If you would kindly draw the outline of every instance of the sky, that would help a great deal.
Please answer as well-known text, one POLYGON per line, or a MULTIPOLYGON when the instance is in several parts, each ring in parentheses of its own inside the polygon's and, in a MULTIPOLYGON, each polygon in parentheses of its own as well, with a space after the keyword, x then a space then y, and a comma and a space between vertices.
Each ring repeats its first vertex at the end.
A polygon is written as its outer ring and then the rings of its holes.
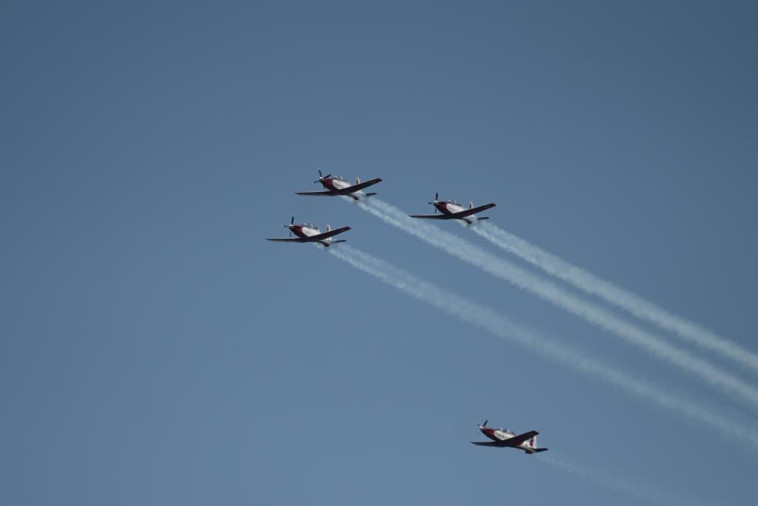
POLYGON ((366 2, 10 2, 0 6, 1 89, 0 254, 0 503, 33 505, 238 504, 754 504, 757 455, 756 403, 715 382, 705 369, 714 368, 750 389, 758 389, 758 370, 700 347, 545 272, 457 223, 440 222, 422 232, 406 222, 394 227, 375 206, 401 214, 430 212, 431 197, 498 204, 486 213, 492 226, 707 330, 749 354, 758 354, 755 307, 758 128, 756 7, 752 2, 674 1, 366 2), (313 189, 318 169, 349 178, 382 178, 375 204, 294 195, 313 189), (537 430, 548 452, 535 455, 473 446, 483 420, 518 431, 537 430), (353 227, 334 248, 271 243, 293 215, 297 223, 353 227), (609 314, 703 365, 685 370, 585 314, 609 314), (505 275, 505 261, 517 268, 592 308, 575 312, 505 275))

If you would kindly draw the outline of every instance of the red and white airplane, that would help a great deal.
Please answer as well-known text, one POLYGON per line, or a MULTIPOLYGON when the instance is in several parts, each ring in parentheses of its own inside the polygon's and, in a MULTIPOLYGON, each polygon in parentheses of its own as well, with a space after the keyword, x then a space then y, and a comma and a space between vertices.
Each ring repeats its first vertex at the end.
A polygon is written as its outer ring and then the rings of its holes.
POLYGON ((320 182, 326 191, 310 192, 295 192, 299 195, 312 196, 348 196, 357 201, 361 197, 368 197, 376 194, 376 192, 367 193, 363 193, 362 190, 368 187, 377 184, 383 180, 378 178, 361 183, 357 177, 355 184, 352 184, 342 177, 329 175, 323 176, 319 169, 319 179, 313 182, 315 184, 320 182))
POLYGON ((292 216, 290 224, 282 226, 290 229, 290 237, 293 233, 298 237, 292 238, 267 238, 268 241, 282 242, 318 243, 326 247, 338 243, 345 242, 345 240, 333 240, 332 237, 352 229, 348 226, 333 230, 327 224, 326 228, 326 232, 321 233, 320 229, 310 224, 294 224, 294 216, 292 216))
POLYGON ((472 202, 467 209, 457 202, 451 200, 443 201, 439 201, 438 196, 436 192, 434 202, 427 202, 435 207, 435 214, 431 215, 408 215, 413 218, 449 220, 450 219, 459 219, 464 221, 470 225, 476 221, 489 219, 489 217, 473 217, 477 213, 495 207, 496 204, 491 203, 476 207, 473 206, 472 202), (438 209, 442 214, 437 214, 438 209))
POLYGON ((506 429, 495 429, 486 426, 487 420, 483 424, 478 426, 481 432, 492 441, 482 442, 472 442, 473 445, 492 447, 509 447, 521 450, 528 454, 543 452, 549 449, 537 447, 537 438, 538 432, 533 430, 522 434, 517 434, 506 429))

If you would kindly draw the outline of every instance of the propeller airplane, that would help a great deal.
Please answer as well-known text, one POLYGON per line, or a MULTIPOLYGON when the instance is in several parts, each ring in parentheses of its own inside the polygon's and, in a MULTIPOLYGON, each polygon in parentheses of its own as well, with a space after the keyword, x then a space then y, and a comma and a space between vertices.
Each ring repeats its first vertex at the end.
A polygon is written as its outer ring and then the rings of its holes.
POLYGON ((492 441, 482 442, 473 442, 471 443, 478 446, 495 447, 506 447, 515 448, 523 451, 527 454, 537 453, 547 451, 549 448, 541 448, 537 446, 537 439, 538 431, 533 430, 522 434, 518 434, 502 428, 496 429, 486 426, 487 420, 478 427, 481 432, 492 441))
POLYGON ((473 206, 473 203, 469 203, 469 207, 465 208, 460 204, 452 200, 440 201, 438 197, 439 193, 435 193, 435 201, 426 203, 434 206, 435 210, 433 215, 408 215, 413 218, 426 219, 438 219, 442 220, 457 219, 463 220, 470 225, 477 221, 489 219, 489 217, 473 217, 477 213, 495 207, 496 204, 491 203, 476 207, 473 206), (437 214, 438 209, 441 214, 437 214))
POLYGON ((270 241, 283 242, 318 243, 326 247, 338 243, 345 242, 345 240, 333 240, 332 237, 352 229, 348 226, 333 230, 327 224, 326 231, 322 233, 320 229, 310 224, 294 224, 294 215, 291 219, 291 223, 283 226, 284 228, 288 228, 290 232, 290 238, 266 238, 270 241), (292 237, 293 232, 297 237, 292 237))
POLYGON ((313 184, 321 183, 326 191, 302 192, 295 192, 299 195, 310 196, 347 196, 352 198, 357 201, 361 197, 368 197, 376 194, 376 192, 365 193, 361 190, 376 184, 382 181, 379 177, 362 183, 357 177, 355 184, 351 184, 344 178, 330 174, 323 175, 320 169, 318 169, 319 177, 313 184))

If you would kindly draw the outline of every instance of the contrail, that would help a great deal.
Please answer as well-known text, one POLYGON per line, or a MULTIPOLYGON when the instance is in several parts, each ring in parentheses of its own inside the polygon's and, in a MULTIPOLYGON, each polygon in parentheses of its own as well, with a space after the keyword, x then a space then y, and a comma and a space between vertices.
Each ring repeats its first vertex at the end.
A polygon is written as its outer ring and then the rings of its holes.
POLYGON ((652 504, 692 506, 705 504, 690 498, 685 499, 672 492, 653 489, 649 486, 625 478, 614 476, 603 470, 593 469, 564 460, 552 455, 546 454, 540 460, 546 462, 572 474, 588 479, 606 487, 622 492, 652 504))
POLYGON ((588 293, 599 297, 607 302, 625 310, 637 317, 656 324, 661 328, 702 347, 718 353, 742 365, 758 371, 758 355, 720 336, 696 323, 675 315, 647 300, 596 276, 506 231, 490 223, 483 222, 472 228, 474 232, 501 248, 540 268, 544 271, 588 293))
POLYGON ((758 431, 722 416, 715 410, 709 409, 661 390, 648 383, 606 366, 527 327, 512 321, 485 307, 481 306, 399 269, 373 256, 343 244, 329 249, 329 253, 358 269, 373 276, 383 282, 462 320, 477 326, 496 336, 516 343, 571 368, 615 386, 630 394, 651 402, 669 410, 675 411, 695 421, 709 425, 724 436, 735 438, 758 449, 758 431))
POLYGON ((495 276, 541 297, 589 322, 613 333, 629 342, 678 367, 737 398, 748 402, 751 407, 758 407, 758 390, 739 379, 688 353, 678 349, 659 338, 617 317, 607 310, 589 301, 568 292, 559 286, 505 260, 492 255, 462 238, 436 227, 408 217, 406 213, 378 199, 373 198, 367 202, 358 202, 359 207, 388 223, 417 237, 495 276))

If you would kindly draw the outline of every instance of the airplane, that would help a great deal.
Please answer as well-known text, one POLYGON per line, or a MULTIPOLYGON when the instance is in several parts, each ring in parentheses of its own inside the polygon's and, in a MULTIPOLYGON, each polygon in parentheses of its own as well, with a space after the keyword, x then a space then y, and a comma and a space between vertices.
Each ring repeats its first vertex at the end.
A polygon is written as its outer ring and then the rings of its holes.
MULTIPOLYGON (((427 202, 435 207, 435 214, 431 215, 408 215, 413 218, 450 220, 448 219, 459 219, 464 221, 470 225, 474 223, 474 214, 494 207, 497 204, 491 203, 476 207, 473 206, 472 202, 467 209, 457 202, 451 200, 445 201, 439 201, 438 196, 436 192, 434 202, 427 202), (442 214, 437 214, 438 209, 442 214)), ((489 219, 489 217, 476 217, 477 221, 489 219)))
POLYGON ((528 454, 543 452, 549 449, 537 447, 537 438, 538 432, 533 430, 522 434, 517 434, 506 429, 495 429, 486 426, 487 420, 484 423, 478 426, 481 432, 493 441, 483 442, 472 442, 473 445, 492 447, 509 447, 521 450, 528 454))
POLYGON ((319 179, 313 182, 315 184, 320 182, 326 190, 325 191, 303 192, 295 192, 299 195, 312 196, 347 196, 352 198, 357 201, 361 197, 368 197, 376 194, 376 192, 364 193, 361 191, 368 187, 376 184, 382 181, 381 177, 361 183, 357 177, 355 184, 351 184, 345 179, 341 177, 328 174, 324 176, 319 168, 319 179))
POLYGON ((326 247, 335 244, 345 242, 345 240, 333 240, 332 237, 352 229, 348 226, 333 230, 327 224, 326 228, 326 232, 321 233, 320 229, 310 224, 294 224, 294 216, 292 216, 290 224, 282 226, 290 229, 290 238, 267 238, 268 241, 282 242, 318 243, 326 247), (292 233, 296 234, 296 238, 291 237, 292 233))

